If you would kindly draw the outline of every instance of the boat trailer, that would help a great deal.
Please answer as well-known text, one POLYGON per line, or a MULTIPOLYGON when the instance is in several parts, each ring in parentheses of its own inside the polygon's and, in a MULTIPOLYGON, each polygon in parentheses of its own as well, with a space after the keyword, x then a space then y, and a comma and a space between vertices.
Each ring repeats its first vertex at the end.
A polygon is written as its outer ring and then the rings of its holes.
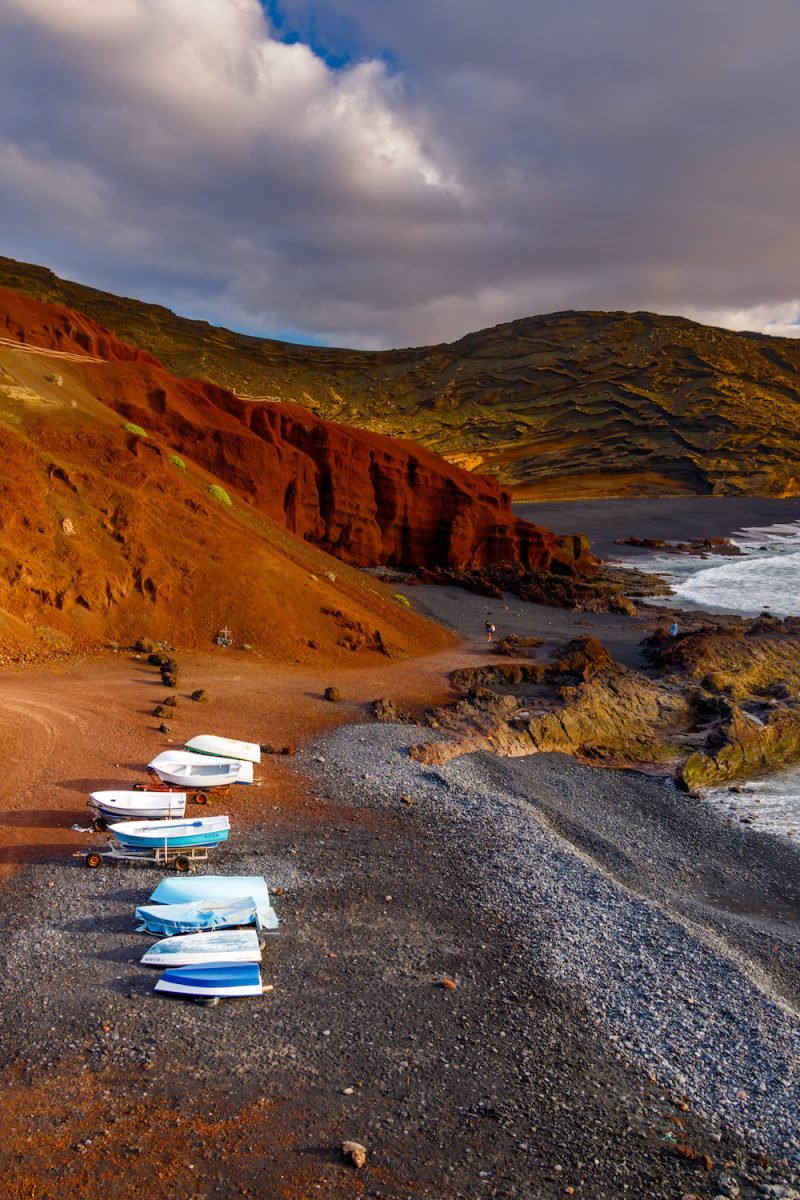
POLYGON ((203 846, 157 847, 143 847, 139 848, 120 845, 114 842, 109 842, 107 848, 90 850, 84 856, 84 865, 90 869, 97 869, 102 865, 104 860, 118 861, 142 864, 146 863, 162 866, 170 866, 178 873, 194 872, 197 863, 208 861, 208 847, 203 846))
POLYGON ((146 784, 133 784, 133 791, 147 791, 168 793, 178 791, 186 794, 187 801, 201 805, 207 804, 212 794, 222 796, 227 798, 230 794, 230 784, 225 784, 209 789, 194 789, 183 786, 179 787, 164 783, 155 771, 148 771, 151 780, 146 784))

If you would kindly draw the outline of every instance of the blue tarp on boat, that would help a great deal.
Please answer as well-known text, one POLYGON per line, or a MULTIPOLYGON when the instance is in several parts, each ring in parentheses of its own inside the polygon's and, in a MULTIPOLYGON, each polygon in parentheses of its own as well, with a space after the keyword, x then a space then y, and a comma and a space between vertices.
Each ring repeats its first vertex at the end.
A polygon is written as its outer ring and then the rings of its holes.
POLYGON ((166 878, 161 881, 150 897, 151 902, 167 905, 202 902, 209 908, 251 897, 258 910, 258 919, 261 928, 268 930, 276 929, 279 923, 277 916, 271 906, 267 884, 262 876, 195 875, 166 878))
POLYGON ((181 904, 160 904, 136 907, 135 916, 140 923, 137 927, 137 932, 148 932, 168 936, 200 930, 251 925, 262 928, 258 906, 252 897, 247 896, 224 902, 216 903, 205 900, 199 900, 181 904))

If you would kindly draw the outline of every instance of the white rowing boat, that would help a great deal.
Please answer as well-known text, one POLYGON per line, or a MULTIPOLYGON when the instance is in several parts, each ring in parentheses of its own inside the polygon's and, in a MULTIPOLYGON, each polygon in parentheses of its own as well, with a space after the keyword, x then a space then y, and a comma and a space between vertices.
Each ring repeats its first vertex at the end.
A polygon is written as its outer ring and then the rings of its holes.
POLYGON ((212 788, 237 783, 253 784, 253 763, 235 759, 226 759, 193 754, 188 751, 163 751, 147 765, 153 771, 165 782, 181 788, 206 790, 212 788))
POLYGON ((100 816, 118 821, 181 818, 185 815, 186 792, 162 792, 107 790, 90 793, 88 805, 100 816))
POLYGON ((193 737, 185 743, 185 749, 195 754, 248 761, 258 764, 261 760, 261 750, 258 744, 212 735, 205 734, 193 737))

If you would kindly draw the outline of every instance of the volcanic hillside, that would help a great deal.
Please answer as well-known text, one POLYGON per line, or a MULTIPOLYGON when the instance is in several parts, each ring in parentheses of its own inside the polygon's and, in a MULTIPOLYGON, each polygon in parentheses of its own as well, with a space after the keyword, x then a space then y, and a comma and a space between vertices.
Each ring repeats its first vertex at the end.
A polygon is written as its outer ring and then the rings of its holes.
POLYGON ((13 656, 148 636, 188 647, 205 646, 226 625, 235 639, 274 657, 347 656, 360 650, 405 654, 444 644, 447 637, 391 598, 389 590, 343 563, 481 567, 500 560, 567 574, 589 563, 585 542, 557 537, 513 517, 508 499, 493 482, 461 471, 417 446, 339 427, 291 406, 244 402, 216 386, 175 379, 148 353, 126 346, 89 318, 0 289, 0 443, 4 465, 0 485, 0 653, 13 656))
POLYGON ((177 317, 167 309, 117 297, 61 280, 45 269, 0 258, 0 283, 29 295, 70 304, 95 317, 127 341, 158 356, 177 375, 205 378, 245 395, 293 401, 328 419, 413 439, 462 466, 495 476, 520 499, 685 493, 800 495, 800 342, 706 327, 687 320, 644 313, 563 312, 520 320, 470 335, 450 345, 375 353, 301 346, 244 336, 177 317))

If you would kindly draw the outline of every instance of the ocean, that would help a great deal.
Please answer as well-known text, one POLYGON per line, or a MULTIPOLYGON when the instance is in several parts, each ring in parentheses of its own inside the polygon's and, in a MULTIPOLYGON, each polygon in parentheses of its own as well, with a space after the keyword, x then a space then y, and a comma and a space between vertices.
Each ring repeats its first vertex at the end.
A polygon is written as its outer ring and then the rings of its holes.
MULTIPOLYGON (((704 559, 655 553, 634 563, 638 569, 663 575, 671 584, 675 594, 663 601, 671 607, 754 616, 766 610, 777 616, 800 615, 800 520, 765 526, 746 526, 732 533, 729 538, 742 552, 742 557, 722 558, 712 555, 704 559)), ((765 778, 703 791, 704 798, 725 812, 731 820, 782 836, 800 837, 800 767, 795 766, 765 778)))
MULTIPOLYGON (((585 529, 597 549, 607 561, 664 576, 675 592, 660 602, 670 608, 754 616, 766 610, 777 616, 800 615, 800 502, 743 497, 716 499, 702 497, 689 500, 656 500, 524 505, 514 506, 519 515, 562 533, 585 529), (633 535, 685 542, 691 537, 727 536, 742 550, 741 557, 671 555, 614 545, 614 539, 633 535)), ((800 765, 763 778, 705 791, 703 796, 745 829, 750 827, 789 837, 800 838, 800 765)))
POLYGON ((706 558, 658 554, 625 563, 644 571, 663 575, 673 587, 674 595, 665 601, 669 606, 754 616, 766 610, 777 616, 800 615, 800 521, 766 526, 749 526, 734 532, 730 539, 742 552, 742 557, 725 558, 711 554, 706 558))

